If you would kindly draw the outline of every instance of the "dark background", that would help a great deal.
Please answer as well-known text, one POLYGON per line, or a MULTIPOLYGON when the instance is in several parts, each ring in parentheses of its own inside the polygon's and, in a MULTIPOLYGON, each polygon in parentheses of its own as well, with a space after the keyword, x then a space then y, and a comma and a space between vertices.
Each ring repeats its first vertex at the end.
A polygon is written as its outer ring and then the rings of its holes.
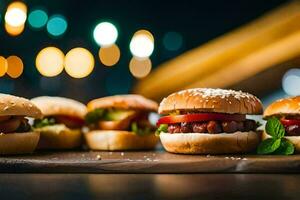
POLYGON ((0 11, 1 15, 0 26, 0 55, 6 57, 13 55, 21 57, 24 63, 24 73, 17 79, 12 79, 7 76, 0 78, 0 91, 30 98, 39 95, 56 95, 69 97, 86 102, 90 99, 107 95, 122 93, 128 93, 136 80, 129 72, 128 67, 131 56, 129 49, 129 42, 134 32, 140 29, 147 29, 153 33, 155 40, 155 48, 151 58, 154 68, 161 63, 218 36, 254 19, 269 10, 287 1, 284 0, 250 0, 230 1, 226 0, 194 1, 171 1, 153 0, 149 1, 135 0, 130 1, 118 0, 93 0, 64 0, 40 0, 24 1, 28 7, 28 12, 37 7, 45 8, 49 16, 60 13, 66 17, 68 24, 67 32, 62 37, 54 38, 49 35, 46 30, 32 30, 27 24, 23 33, 16 37, 9 36, 4 29, 3 17, 7 6, 11 1, 0 0, 0 11), (80 46, 86 48, 92 52, 95 58, 95 68, 91 75, 82 79, 73 79, 64 72, 58 76, 53 78, 42 77, 36 69, 34 64, 37 53, 43 48, 48 46, 56 46, 66 53, 72 48, 80 46), (104 20, 109 20, 117 26, 119 33, 117 42, 121 51, 121 58, 118 64, 109 68, 100 63, 98 55, 99 48, 93 39, 92 32, 97 23, 104 20), (169 51, 164 48, 162 40, 164 34, 170 31, 175 31, 183 35, 183 46, 177 51, 169 51))

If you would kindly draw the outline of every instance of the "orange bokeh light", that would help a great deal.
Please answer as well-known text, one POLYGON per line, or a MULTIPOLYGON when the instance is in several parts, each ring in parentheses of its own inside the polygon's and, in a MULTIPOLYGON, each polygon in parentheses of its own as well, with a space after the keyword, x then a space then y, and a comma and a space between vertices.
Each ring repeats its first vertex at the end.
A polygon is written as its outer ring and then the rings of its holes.
POLYGON ((6 23, 5 24, 5 28, 8 34, 12 36, 16 36, 22 33, 25 27, 25 26, 24 24, 20 26, 15 27, 10 25, 6 23))
POLYGON ((7 62, 5 58, 1 56, 0 57, 0 77, 4 76, 6 74, 7 70, 7 62))
POLYGON ((139 78, 143 78, 147 76, 150 73, 152 66, 151 60, 149 58, 145 59, 140 59, 133 57, 130 62, 129 67, 131 73, 134 77, 139 78))
POLYGON ((98 53, 101 63, 102 63, 107 66, 112 66, 116 64, 119 61, 120 57, 120 50, 118 46, 114 44, 108 47, 104 47, 100 48, 99 53, 98 53))
POLYGON ((7 61, 7 74, 12 78, 18 78, 23 72, 23 68, 24 68, 22 60, 17 56, 10 56, 6 59, 7 61))

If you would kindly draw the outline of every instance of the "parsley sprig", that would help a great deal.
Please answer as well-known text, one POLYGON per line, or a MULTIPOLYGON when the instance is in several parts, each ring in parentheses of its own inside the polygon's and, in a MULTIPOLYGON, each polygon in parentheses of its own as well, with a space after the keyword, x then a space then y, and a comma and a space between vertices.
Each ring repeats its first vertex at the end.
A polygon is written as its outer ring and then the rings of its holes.
POLYGON ((152 134, 151 128, 149 127, 144 127, 144 128, 137 126, 139 125, 135 122, 134 121, 131 125, 131 128, 132 132, 133 132, 138 135, 140 136, 144 136, 152 134))
POLYGON ((290 155, 294 153, 294 147, 292 143, 286 139, 284 137, 285 133, 285 129, 284 127, 277 118, 273 117, 269 119, 268 119, 265 130, 267 134, 268 134, 272 137, 261 142, 257 149, 257 153, 260 154, 266 154, 285 155, 290 155))
POLYGON ((55 119, 50 117, 46 118, 40 119, 35 119, 34 122, 33 127, 36 128, 42 128, 46 126, 53 125, 56 123, 55 119))
POLYGON ((156 136, 159 136, 161 132, 165 132, 165 134, 168 130, 168 125, 166 124, 160 124, 160 125, 157 129, 155 133, 156 136))

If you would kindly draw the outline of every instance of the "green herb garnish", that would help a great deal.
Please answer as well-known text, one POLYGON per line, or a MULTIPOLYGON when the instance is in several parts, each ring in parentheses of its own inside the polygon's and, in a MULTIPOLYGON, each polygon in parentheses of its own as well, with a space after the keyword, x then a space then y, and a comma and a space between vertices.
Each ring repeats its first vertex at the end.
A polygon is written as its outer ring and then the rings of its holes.
POLYGON ((135 122, 134 121, 131 125, 131 131, 140 136, 143 136, 152 134, 151 128, 149 127, 142 128, 138 127, 137 123, 135 122))
POLYGON ((293 144, 284 138, 285 133, 285 129, 284 127, 277 118, 273 117, 269 119, 268 120, 265 129, 266 133, 270 135, 271 137, 261 142, 257 149, 257 153, 260 154, 267 154, 286 155, 290 155, 294 153, 294 148, 293 144))
POLYGON ((168 125, 166 124, 160 124, 160 125, 156 131, 155 134, 157 136, 159 136, 161 132, 165 132, 165 134, 168 130, 168 125))
POLYGON ((56 122, 54 118, 46 118, 42 119, 35 119, 34 122, 33 127, 36 128, 40 128, 51 125, 54 125, 56 122))
POLYGON ((94 110, 86 114, 88 115, 85 116, 85 120, 87 124, 91 124, 96 123, 104 116, 105 112, 105 110, 104 109, 100 109, 98 108, 94 110))
POLYGON ((285 134, 285 129, 283 125, 281 123, 277 118, 273 117, 274 118, 269 119, 267 122, 265 129, 268 134, 274 138, 282 138, 285 134))
POLYGON ((96 123, 101 120, 104 121, 119 121, 125 119, 129 116, 135 113, 133 112, 135 111, 127 110, 108 109, 99 109, 99 108, 90 112, 86 115, 85 120, 87 124, 92 124, 96 123))
POLYGON ((114 109, 110 109, 108 110, 107 110, 103 116, 103 120, 108 121, 119 121, 125 119, 135 113, 133 112, 135 111, 129 110, 122 110, 114 109))
POLYGON ((290 155, 294 153, 294 148, 293 144, 289 142, 289 141, 284 138, 283 139, 282 137, 280 146, 274 153, 274 154, 281 155, 290 155))

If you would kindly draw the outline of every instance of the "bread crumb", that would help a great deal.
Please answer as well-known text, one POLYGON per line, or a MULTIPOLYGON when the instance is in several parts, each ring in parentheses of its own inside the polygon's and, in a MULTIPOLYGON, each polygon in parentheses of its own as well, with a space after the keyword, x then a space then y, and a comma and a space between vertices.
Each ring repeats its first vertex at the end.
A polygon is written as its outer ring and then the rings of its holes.
POLYGON ((102 159, 100 155, 97 155, 96 158, 96 160, 101 160, 102 159))

